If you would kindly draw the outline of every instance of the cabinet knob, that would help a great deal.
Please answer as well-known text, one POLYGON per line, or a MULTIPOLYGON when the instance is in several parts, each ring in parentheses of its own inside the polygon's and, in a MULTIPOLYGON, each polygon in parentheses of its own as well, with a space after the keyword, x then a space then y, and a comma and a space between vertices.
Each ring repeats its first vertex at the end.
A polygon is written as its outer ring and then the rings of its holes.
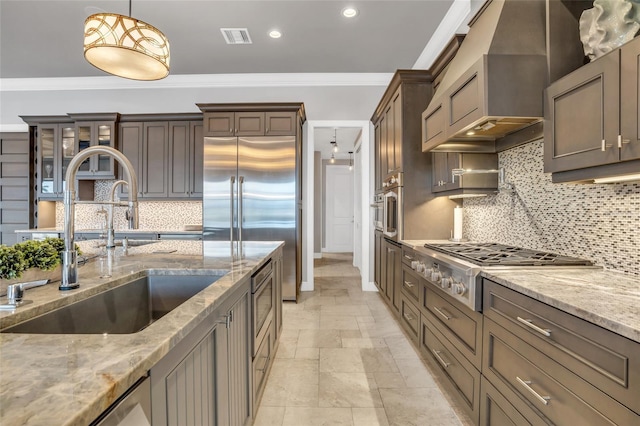
POLYGON ((601 151, 605 152, 607 149, 612 147, 612 144, 607 144, 605 139, 602 139, 601 146, 601 151))

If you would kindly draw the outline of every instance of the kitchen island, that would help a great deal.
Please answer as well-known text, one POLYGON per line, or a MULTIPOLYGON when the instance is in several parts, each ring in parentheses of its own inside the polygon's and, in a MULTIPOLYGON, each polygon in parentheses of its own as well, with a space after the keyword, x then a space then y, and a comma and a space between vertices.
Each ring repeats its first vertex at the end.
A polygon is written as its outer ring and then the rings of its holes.
POLYGON ((247 283, 248 278, 272 257, 281 256, 282 242, 243 242, 244 257, 240 260, 232 259, 229 243, 215 243, 220 256, 203 258, 201 241, 180 242, 179 251, 170 240, 155 243, 152 253, 147 246, 130 248, 127 256, 117 256, 113 261, 110 278, 100 278, 102 261, 94 260, 78 268, 80 289, 60 293, 55 283, 26 291, 23 298, 33 302, 20 307, 16 311, 0 312, 0 329, 83 299, 136 278, 150 274, 181 275, 228 272, 213 284, 141 331, 133 334, 32 334, 0 333, 0 422, 3 426, 16 425, 88 425, 141 378, 209 315, 225 303, 227 299, 238 287, 247 283))

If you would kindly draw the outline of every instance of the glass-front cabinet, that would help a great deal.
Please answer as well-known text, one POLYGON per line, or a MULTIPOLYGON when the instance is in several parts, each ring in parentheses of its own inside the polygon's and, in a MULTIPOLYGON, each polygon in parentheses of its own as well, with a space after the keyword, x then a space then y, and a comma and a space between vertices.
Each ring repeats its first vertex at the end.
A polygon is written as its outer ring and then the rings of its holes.
POLYGON ((76 152, 75 137, 75 128, 74 123, 59 123, 55 124, 44 124, 38 125, 37 135, 38 145, 38 172, 37 177, 39 198, 44 199, 58 199, 62 198, 65 187, 65 176, 69 162, 76 152))
MULTIPOLYGON (((75 122, 75 149, 78 153, 87 148, 93 146, 106 146, 116 148, 116 138, 115 125, 119 117, 117 113, 110 114, 68 114, 75 122)), ((80 166, 77 175, 79 179, 87 179, 91 180, 100 179, 115 179, 116 175, 114 165, 114 161, 112 157, 105 155, 98 154, 87 158, 80 166)))

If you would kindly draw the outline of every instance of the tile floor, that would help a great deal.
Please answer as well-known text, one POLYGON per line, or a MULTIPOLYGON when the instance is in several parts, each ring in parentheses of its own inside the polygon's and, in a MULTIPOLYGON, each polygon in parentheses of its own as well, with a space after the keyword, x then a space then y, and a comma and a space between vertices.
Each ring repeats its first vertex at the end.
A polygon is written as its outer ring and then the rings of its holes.
POLYGON ((258 426, 412 426, 454 426, 468 424, 458 418, 414 347, 407 338, 377 292, 361 292, 359 271, 353 267, 351 254, 325 254, 315 264, 315 292, 303 292, 299 304, 285 303, 283 331, 279 346, 254 424, 258 426))

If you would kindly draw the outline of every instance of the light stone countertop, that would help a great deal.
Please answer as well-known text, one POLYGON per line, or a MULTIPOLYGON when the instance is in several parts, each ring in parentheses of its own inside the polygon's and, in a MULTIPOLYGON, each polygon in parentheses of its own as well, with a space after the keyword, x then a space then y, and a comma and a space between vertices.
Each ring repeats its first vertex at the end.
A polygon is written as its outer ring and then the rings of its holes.
POLYGON ((129 255, 115 259, 111 278, 99 279, 99 261, 91 261, 78 269, 80 289, 62 292, 57 289, 58 282, 25 291, 24 299, 34 301, 13 311, 0 311, 0 329, 86 297, 155 271, 165 274, 185 275, 194 272, 229 272, 210 286, 140 332, 132 334, 88 335, 53 335, 0 333, 0 424, 4 426, 19 425, 85 425, 93 420, 139 379, 202 320, 222 303, 244 279, 257 270, 272 253, 282 250, 282 242, 244 242, 244 258, 238 262, 231 259, 229 243, 211 243, 219 252, 219 256, 203 258, 201 241, 164 241, 153 245, 130 248, 129 255), (154 253, 150 250, 175 250, 179 251, 168 253, 154 253))
POLYGON ((640 343, 640 278, 619 273, 600 269, 566 269, 540 268, 535 270, 530 269, 503 271, 482 271, 483 276, 502 285, 606 329, 640 343))

